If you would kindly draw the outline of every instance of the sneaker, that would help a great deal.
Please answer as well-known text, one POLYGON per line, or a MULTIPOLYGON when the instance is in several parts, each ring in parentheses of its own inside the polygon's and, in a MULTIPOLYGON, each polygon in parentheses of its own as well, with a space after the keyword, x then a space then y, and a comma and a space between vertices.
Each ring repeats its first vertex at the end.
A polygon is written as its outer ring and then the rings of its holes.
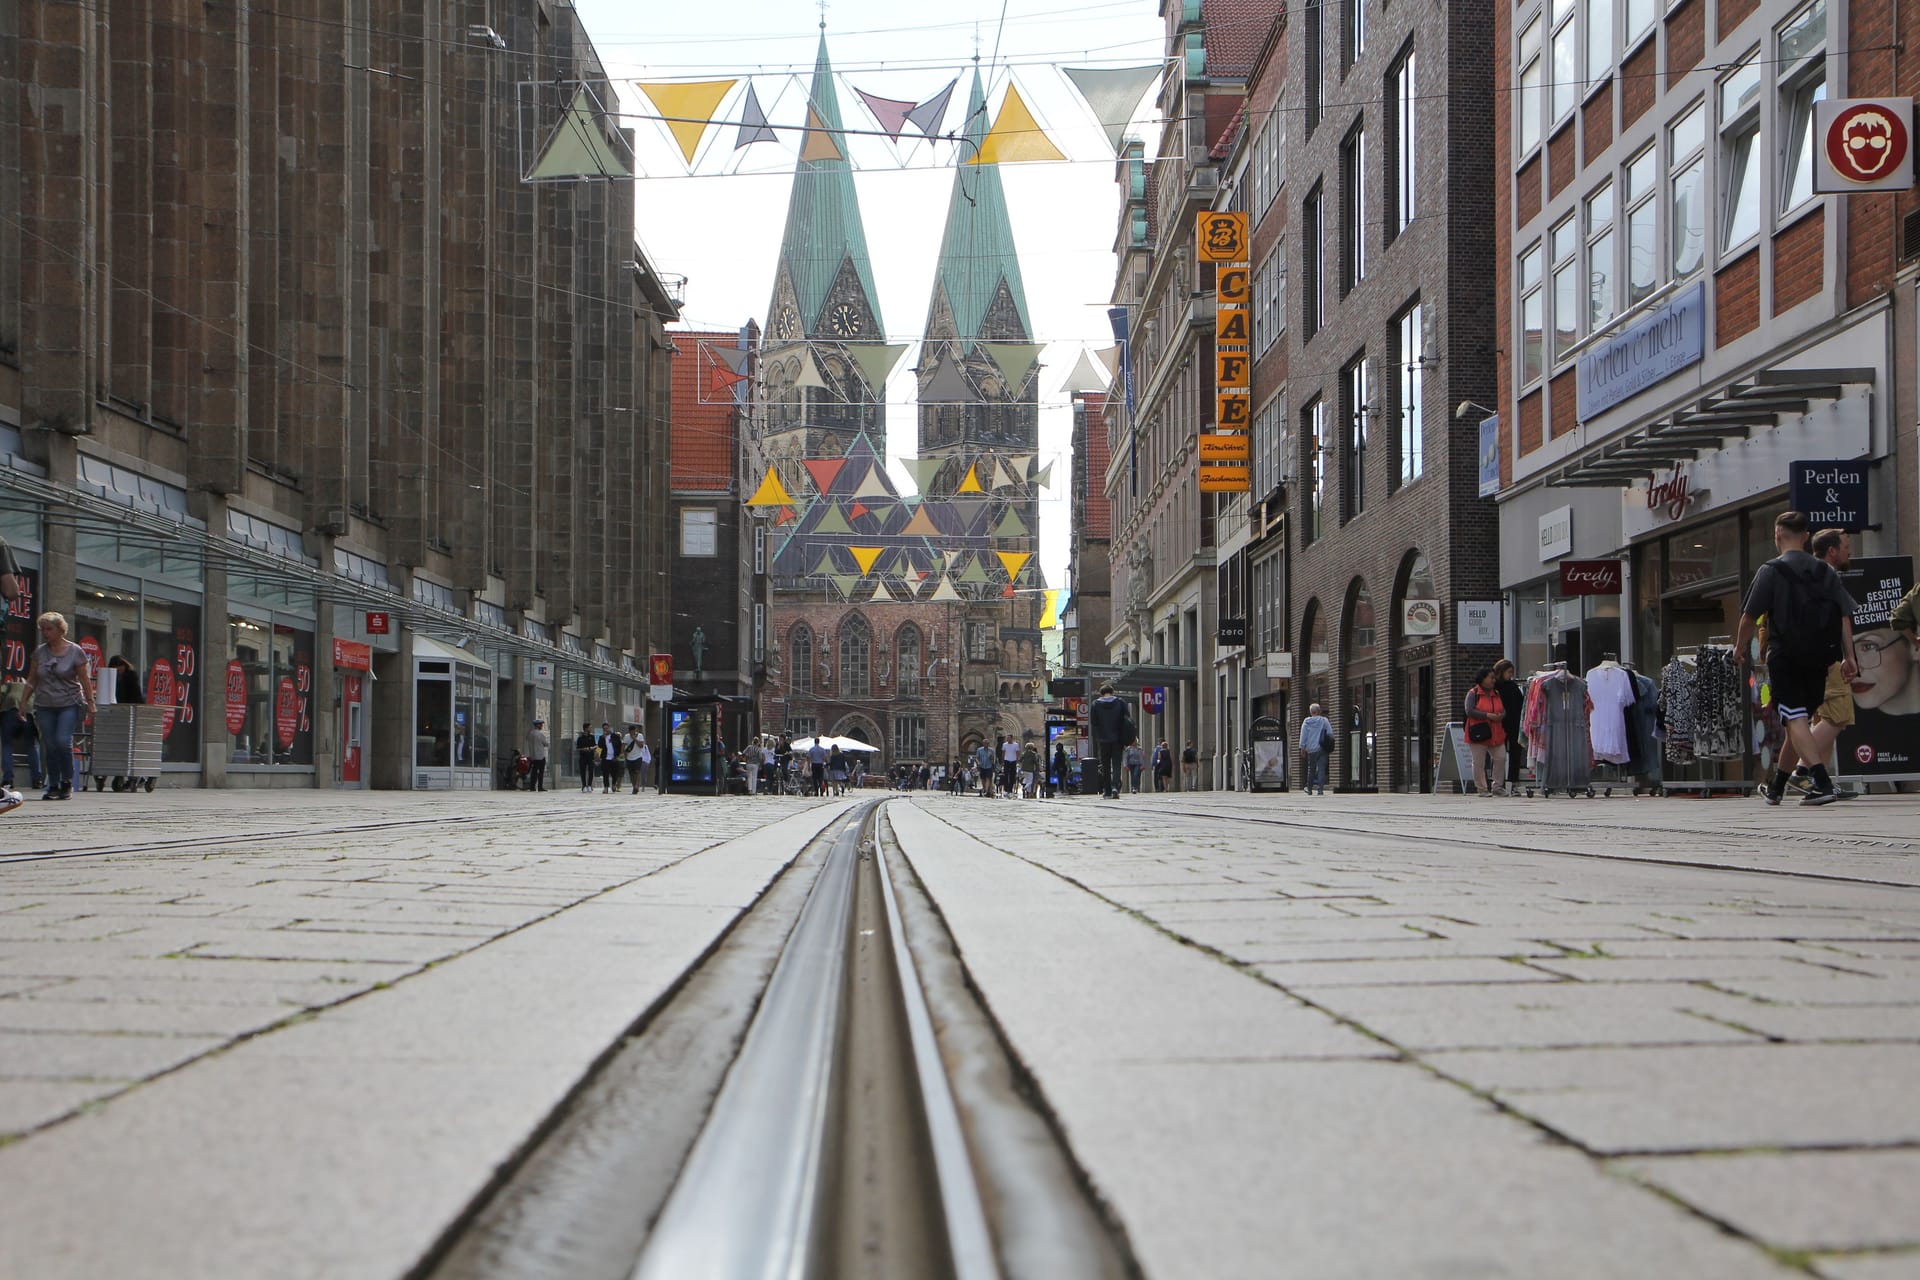
POLYGON ((1834 789, 1834 794, 1838 800, 1846 801, 1855 799, 1860 796, 1861 792, 1849 788, 1841 787, 1836 785, 1834 789))
POLYGON ((1832 803, 1840 798, 1833 790, 1810 790, 1799 802, 1802 807, 1820 806, 1832 803))
POLYGON ((4 814, 24 804, 25 800, 23 795, 18 791, 10 787, 0 787, 0 814, 4 814))
POLYGON ((1803 768, 1798 768, 1790 776, 1788 780, 1789 787, 1804 794, 1813 790, 1814 785, 1811 774, 1803 768))
POLYGON ((1781 804, 1783 798, 1767 783, 1760 783, 1757 788, 1757 792, 1767 806, 1777 806, 1781 804))

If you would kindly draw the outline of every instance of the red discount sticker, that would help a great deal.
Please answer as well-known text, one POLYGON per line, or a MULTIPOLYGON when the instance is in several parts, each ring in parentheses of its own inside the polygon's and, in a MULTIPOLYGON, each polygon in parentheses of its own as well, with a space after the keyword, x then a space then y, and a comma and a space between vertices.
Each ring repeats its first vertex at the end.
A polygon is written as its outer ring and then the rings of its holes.
POLYGON ((275 715, 276 738, 281 749, 290 748, 295 737, 300 715, 300 698, 293 676, 283 676, 280 681, 276 692, 275 715))
POLYGON ((229 734, 238 735, 245 727, 247 715, 247 679, 245 669, 241 661, 234 659, 227 664, 225 686, 225 722, 229 734))
POLYGON ((176 681, 173 665, 162 657, 152 664, 147 681, 147 698, 149 704, 162 707, 162 738, 171 734, 176 718, 176 681))

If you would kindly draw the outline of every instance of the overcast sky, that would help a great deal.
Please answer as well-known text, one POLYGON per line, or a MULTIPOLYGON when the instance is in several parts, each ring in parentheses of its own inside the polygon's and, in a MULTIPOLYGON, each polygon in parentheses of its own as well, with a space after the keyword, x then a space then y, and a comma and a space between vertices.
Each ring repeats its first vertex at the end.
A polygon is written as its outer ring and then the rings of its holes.
MULTIPOLYGON (((843 124, 850 130, 876 127, 851 90, 921 102, 960 75, 942 130, 959 130, 977 41, 991 109, 997 113, 1008 75, 1069 162, 1002 166, 1036 341, 1050 343, 1041 377, 1041 454, 1061 460, 1051 489, 1042 493, 1041 561, 1049 586, 1064 587, 1068 540, 1065 462, 1072 418, 1061 384, 1081 349, 1112 345, 1104 310, 1113 284, 1118 191, 1105 135, 1057 69, 1061 66, 1126 66, 1160 61, 1163 28, 1152 0, 1067 6, 1060 0, 1008 0, 1002 26, 1000 5, 970 0, 932 6, 877 0, 833 0, 826 13, 829 54, 838 73, 843 124), (934 21, 906 25, 918 13, 934 21)), ((751 317, 765 324, 797 143, 792 133, 735 152, 732 127, 709 130, 692 178, 677 147, 656 120, 628 120, 638 135, 637 237, 658 271, 687 276, 685 321, 690 327, 735 329, 751 317)), ((641 80, 751 78, 774 124, 800 122, 819 35, 819 5, 758 0, 671 4, 576 0, 576 7, 611 77, 641 80)), ((952 181, 951 146, 852 136, 848 144, 889 341, 916 341, 924 324, 952 181)), ((909 352, 889 384, 889 453, 912 453, 915 437, 909 352)), ((644 95, 626 92, 624 109, 652 113, 644 95)), ((716 114, 735 121, 736 99, 729 96, 716 114)))

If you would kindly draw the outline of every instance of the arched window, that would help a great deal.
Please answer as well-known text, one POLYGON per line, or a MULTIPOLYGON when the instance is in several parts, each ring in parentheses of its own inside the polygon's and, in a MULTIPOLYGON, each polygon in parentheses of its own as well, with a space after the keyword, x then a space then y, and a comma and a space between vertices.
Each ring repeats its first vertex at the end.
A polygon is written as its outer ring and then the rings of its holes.
POLYGON ((870 658, 872 645, 870 627, 859 614, 849 616, 840 626, 840 672, 839 693, 842 698, 867 697, 871 695, 870 658))
POLYGON ((1327 683, 1331 662, 1331 655, 1328 647, 1326 614, 1317 600, 1311 600, 1306 608, 1302 632, 1306 639, 1305 681, 1308 701, 1321 703, 1326 710, 1331 712, 1327 683))
POLYGON ((1415 551, 1409 553, 1405 583, 1394 627, 1402 644, 1419 644, 1432 642, 1439 635, 1440 611, 1438 592, 1430 562, 1424 554, 1415 551))
POLYGON ((917 627, 910 623, 902 626, 897 633, 895 642, 897 671, 896 691, 900 697, 919 697, 922 674, 922 646, 921 635, 917 627))
POLYGON ((790 690, 794 692, 811 692, 814 686, 813 659, 813 639, 809 628, 803 622, 792 629, 789 640, 790 690))

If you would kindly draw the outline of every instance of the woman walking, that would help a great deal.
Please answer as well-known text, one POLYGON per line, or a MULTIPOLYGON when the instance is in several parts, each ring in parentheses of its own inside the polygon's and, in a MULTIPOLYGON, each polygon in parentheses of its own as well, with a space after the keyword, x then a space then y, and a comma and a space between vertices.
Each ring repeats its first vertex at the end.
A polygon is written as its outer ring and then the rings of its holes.
POLYGON ((1139 742, 1127 745, 1123 756, 1123 760, 1129 779, 1130 794, 1140 794, 1142 774, 1145 766, 1145 758, 1139 742))
POLYGON ((1507 745, 1506 794, 1517 797, 1520 789, 1520 775, 1524 753, 1520 748, 1520 729, 1524 707, 1524 692, 1517 681, 1515 665, 1511 659, 1502 658, 1494 667, 1495 692, 1499 695, 1505 711, 1503 723, 1507 745))
POLYGON ((1465 698, 1466 732, 1477 794, 1489 798, 1505 780, 1507 755, 1506 713, 1504 704, 1496 688, 1493 668, 1485 668, 1476 674, 1474 685, 1465 698))
POLYGON ((845 794, 848 773, 846 756, 841 747, 836 744, 832 748, 827 761, 827 772, 833 795, 837 797, 845 794))
POLYGON ((1152 759, 1155 792, 1163 792, 1171 790, 1173 769, 1173 754, 1167 741, 1162 738, 1155 748, 1152 759))
POLYGON ((48 785, 42 800, 70 800, 74 776, 73 738, 84 714, 91 717, 96 706, 86 652, 68 639, 68 620, 58 612, 46 612, 36 620, 43 641, 34 651, 28 682, 33 691, 36 723, 43 749, 48 785))

